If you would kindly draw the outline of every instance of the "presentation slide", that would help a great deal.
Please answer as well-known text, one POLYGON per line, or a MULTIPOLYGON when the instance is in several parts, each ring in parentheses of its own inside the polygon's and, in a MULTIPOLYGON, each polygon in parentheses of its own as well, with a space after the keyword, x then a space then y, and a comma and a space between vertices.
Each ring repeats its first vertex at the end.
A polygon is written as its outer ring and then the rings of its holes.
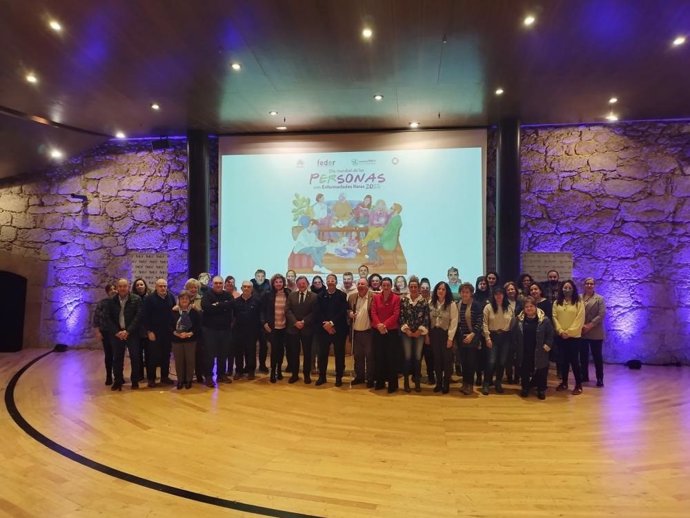
POLYGON ((222 275, 234 275, 238 280, 251 278, 258 267, 266 270, 268 276, 292 269, 309 277, 318 274, 352 272, 357 276, 358 266, 367 263, 370 273, 427 277, 433 282, 446 279, 449 266, 457 267, 463 280, 473 281, 484 272, 484 156, 482 147, 300 152, 280 152, 221 154, 219 233, 219 262, 222 275))

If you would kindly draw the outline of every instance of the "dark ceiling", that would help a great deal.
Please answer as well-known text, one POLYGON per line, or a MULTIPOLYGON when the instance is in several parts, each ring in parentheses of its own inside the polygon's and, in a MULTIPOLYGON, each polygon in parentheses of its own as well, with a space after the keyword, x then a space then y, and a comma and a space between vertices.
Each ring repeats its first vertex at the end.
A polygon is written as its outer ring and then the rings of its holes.
POLYGON ((620 99, 613 109, 621 120, 690 118, 690 0, 229 0, 97 0, 0 0, 0 177, 12 176, 43 164, 48 147, 61 145, 59 134, 68 135, 63 146, 68 156, 122 130, 129 137, 184 134, 191 127, 217 134, 275 132, 278 125, 288 125, 288 131, 338 131, 406 128, 410 121, 419 121, 422 128, 488 126, 507 116, 518 117, 523 124, 602 122, 611 109, 607 100, 614 95, 620 99), (87 132, 52 128, 25 121, 31 115, 87 132), (368 42, 360 34, 365 25, 375 32, 368 42), (51 18, 63 25, 59 34, 48 27, 51 18), (677 35, 689 36, 685 45, 671 45, 677 35), (528 29, 522 20, 530 13, 537 19, 528 29), (24 77, 32 71, 39 81, 31 85, 24 77), (43 130, 50 135, 50 141, 37 142, 43 130), (231 70, 230 62, 241 63, 241 71, 231 70), (506 91, 500 98, 493 93, 500 86, 506 91), (155 101, 162 107, 157 113, 149 107, 155 101), (372 99, 377 92, 385 97, 379 103, 372 99))

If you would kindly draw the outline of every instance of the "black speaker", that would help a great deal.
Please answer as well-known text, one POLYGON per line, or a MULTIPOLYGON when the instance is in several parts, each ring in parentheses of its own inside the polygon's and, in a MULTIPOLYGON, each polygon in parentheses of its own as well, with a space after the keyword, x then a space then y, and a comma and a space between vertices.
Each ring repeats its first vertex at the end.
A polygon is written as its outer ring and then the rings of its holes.
POLYGON ((643 363, 639 360, 630 360, 625 363, 625 364, 629 369, 634 370, 640 370, 643 363))
POLYGON ((68 350, 68 346, 64 344, 56 344, 54 347, 53 351, 56 352, 65 352, 68 350))

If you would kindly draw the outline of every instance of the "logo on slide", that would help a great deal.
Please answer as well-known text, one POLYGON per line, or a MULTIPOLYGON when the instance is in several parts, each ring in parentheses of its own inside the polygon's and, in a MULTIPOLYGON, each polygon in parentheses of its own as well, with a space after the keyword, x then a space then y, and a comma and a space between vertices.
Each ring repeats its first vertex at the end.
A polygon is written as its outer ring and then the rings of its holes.
POLYGON ((391 161, 393 165, 397 165, 399 163, 399 159, 397 157, 393 157, 391 161))
POLYGON ((302 168, 304 167, 304 163, 303 160, 299 159, 296 164, 297 169, 298 168, 302 168))

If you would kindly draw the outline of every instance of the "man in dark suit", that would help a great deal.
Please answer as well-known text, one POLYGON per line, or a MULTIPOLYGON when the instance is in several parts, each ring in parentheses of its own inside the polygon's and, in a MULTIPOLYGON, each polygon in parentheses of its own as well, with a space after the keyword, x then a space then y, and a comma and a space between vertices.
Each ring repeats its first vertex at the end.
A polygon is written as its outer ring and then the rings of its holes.
POLYGON ((318 295, 315 318, 315 341, 318 345, 318 355, 319 377, 316 386, 326 383, 330 344, 333 344, 336 368, 336 387, 341 387, 345 364, 345 341, 348 333, 347 310, 347 301, 345 293, 337 288, 337 276, 329 273, 326 280, 327 289, 318 295))
POLYGON ((313 319, 317 296, 308 289, 309 283, 305 276, 301 276, 296 280, 297 290, 290 293, 287 300, 286 308, 287 330, 287 342, 289 353, 292 359, 291 363, 295 368, 288 383, 294 383, 298 380, 300 345, 303 353, 303 362, 304 383, 311 384, 310 372, 312 355, 313 319))
POLYGON ((139 358, 139 330, 142 302, 139 296, 130 292, 129 282, 125 279, 119 279, 116 284, 117 295, 108 301, 107 324, 113 351, 113 368, 114 380, 111 390, 120 391, 124 383, 123 372, 125 349, 128 349, 131 362, 131 389, 139 389, 138 383, 140 371, 139 358))

